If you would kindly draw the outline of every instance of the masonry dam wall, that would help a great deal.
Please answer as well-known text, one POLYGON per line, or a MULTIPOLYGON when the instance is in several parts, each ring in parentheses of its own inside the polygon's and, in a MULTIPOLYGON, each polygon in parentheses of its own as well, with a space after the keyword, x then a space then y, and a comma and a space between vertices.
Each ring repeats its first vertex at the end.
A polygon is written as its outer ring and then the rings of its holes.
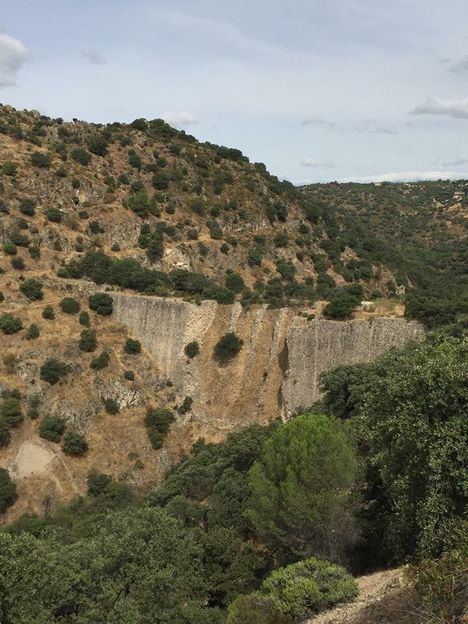
POLYGON ((266 423, 280 416, 285 417, 311 405, 319 398, 319 377, 321 373, 341 365, 371 361, 390 348, 423 338, 423 329, 419 323, 395 318, 378 318, 371 320, 332 321, 319 319, 308 321, 288 308, 269 310, 260 305, 244 310, 240 304, 220 305, 213 301, 205 301, 198 305, 174 299, 114 294, 114 318, 126 326, 152 354, 161 375, 171 381, 177 395, 193 397, 193 407, 191 412, 192 428, 211 440, 221 439, 228 431, 253 422, 266 423), (213 358, 213 348, 221 336, 228 331, 234 331, 245 341, 241 351, 227 366, 220 366, 213 358), (184 355, 185 346, 194 339, 200 343, 200 354, 191 360, 184 355))

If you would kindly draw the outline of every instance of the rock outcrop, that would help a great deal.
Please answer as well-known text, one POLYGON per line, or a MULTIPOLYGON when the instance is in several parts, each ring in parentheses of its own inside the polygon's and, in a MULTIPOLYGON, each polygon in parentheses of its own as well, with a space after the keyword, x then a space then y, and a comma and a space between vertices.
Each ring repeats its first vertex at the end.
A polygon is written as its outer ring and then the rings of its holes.
POLYGON ((320 397, 318 382, 321 373, 341 365, 372 361, 389 348, 422 338, 423 332, 420 324, 396 318, 381 318, 340 322, 319 319, 308 321, 290 309, 267 310, 263 305, 244 310, 239 304, 227 306, 204 300, 199 306, 181 300, 114 294, 114 317, 128 328, 151 352, 162 375, 173 383, 175 392, 193 399, 192 419, 206 436, 213 440, 228 430, 253 422, 265 423, 280 416, 285 417, 311 405, 320 397), (227 366, 221 366, 213 359, 213 348, 221 336, 228 331, 235 331, 245 342, 241 351, 227 366), (200 354, 191 360, 184 355, 185 346, 194 339, 200 343, 200 354))

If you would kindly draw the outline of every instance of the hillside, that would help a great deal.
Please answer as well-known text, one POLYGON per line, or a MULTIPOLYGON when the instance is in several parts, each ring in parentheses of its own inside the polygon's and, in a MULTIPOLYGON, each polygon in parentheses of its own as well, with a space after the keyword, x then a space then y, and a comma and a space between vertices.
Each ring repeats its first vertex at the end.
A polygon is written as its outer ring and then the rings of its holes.
MULTIPOLYGON (((101 126, 78 121, 69 123, 2 105, 0 114, 0 325, 2 343, 0 421, 0 466, 8 466, 17 481, 18 500, 4 518, 13 518, 25 511, 41 512, 86 491, 86 476, 95 468, 144 491, 156 481, 202 437, 210 441, 221 441, 229 432, 254 422, 264 424, 307 408, 319 398, 319 374, 337 366, 372 361, 385 350, 422 337, 421 326, 399 319, 404 313, 404 285, 409 291, 422 287, 411 275, 400 281, 402 267, 413 267, 410 253, 379 246, 390 197, 395 205, 408 194, 406 187, 364 187, 357 196, 353 186, 319 185, 300 190, 271 176, 262 164, 252 164, 238 150, 202 143, 158 120, 101 126), (213 355, 219 338, 234 330, 242 342, 239 355, 228 363, 220 363, 213 355), (374 299, 373 307, 354 311, 363 297, 374 299), (326 320, 326 300, 337 303, 328 316, 342 321, 326 320), (196 356, 187 355, 186 346, 196 342, 196 356), (70 436, 76 436, 71 455, 66 444, 70 436)), ((442 185, 448 206, 433 211, 434 222, 446 224, 441 241, 457 259, 464 234, 462 227, 463 205, 442 185)), ((409 190, 416 206, 439 188, 436 184, 409 190)), ((423 246, 424 226, 416 231, 410 245, 423 246)), ((439 269, 445 276, 461 269, 455 265, 439 269)), ((396 224, 395 236, 400 236, 403 225, 396 224)), ((464 184, 456 183, 458 199, 464 184)), ((439 253, 435 236, 429 241, 439 253)))
POLYGON ((387 266, 393 274, 396 285, 404 288, 407 294, 407 315, 419 318, 431 326, 453 322, 460 313, 467 315, 468 307, 467 295, 468 289, 467 269, 468 265, 468 184, 466 180, 433 182, 365 184, 316 184, 302 187, 301 192, 321 216, 333 223, 337 234, 334 240, 337 253, 340 246, 349 245, 368 263, 387 266))

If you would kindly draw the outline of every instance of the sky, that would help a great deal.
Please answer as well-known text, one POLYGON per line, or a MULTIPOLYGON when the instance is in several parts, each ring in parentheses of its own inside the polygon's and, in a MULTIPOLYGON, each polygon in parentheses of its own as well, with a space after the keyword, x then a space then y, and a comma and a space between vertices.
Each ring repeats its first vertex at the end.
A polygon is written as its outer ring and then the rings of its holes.
POLYGON ((202 140, 241 149, 253 162, 264 162, 273 174, 297 184, 320 181, 388 181, 468 177, 468 2, 464 0, 40 0, 17 0, 3 4, 0 14, 0 102, 69 120, 74 117, 93 122, 130 121, 139 117, 162 118, 202 140))

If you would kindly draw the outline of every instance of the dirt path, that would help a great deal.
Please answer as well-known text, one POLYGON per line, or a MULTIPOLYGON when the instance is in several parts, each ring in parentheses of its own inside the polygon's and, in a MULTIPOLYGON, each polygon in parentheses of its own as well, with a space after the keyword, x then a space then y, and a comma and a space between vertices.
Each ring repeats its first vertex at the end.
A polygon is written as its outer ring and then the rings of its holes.
POLYGON ((408 590, 405 587, 402 568, 379 572, 356 579, 359 587, 359 594, 354 602, 340 606, 319 615, 309 620, 303 624, 420 624, 421 620, 416 616, 411 608, 411 602, 408 590))

